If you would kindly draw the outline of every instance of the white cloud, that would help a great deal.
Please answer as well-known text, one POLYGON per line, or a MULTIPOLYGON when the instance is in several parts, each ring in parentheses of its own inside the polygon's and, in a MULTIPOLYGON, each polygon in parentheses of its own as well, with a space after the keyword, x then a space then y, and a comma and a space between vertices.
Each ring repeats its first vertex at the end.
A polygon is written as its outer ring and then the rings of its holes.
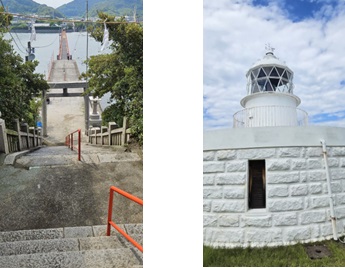
MULTIPOLYGON (((290 21, 283 11, 274 0, 269 6, 252 6, 250 1, 216 1, 206 0, 204 4, 204 109, 204 128, 225 127, 231 127, 233 114, 242 109, 239 102, 246 94, 246 79, 245 74, 255 61, 263 57, 265 53, 265 44, 270 43, 275 49, 275 55, 286 63, 294 72, 294 94, 300 97, 302 102, 299 108, 303 109, 311 116, 323 113, 333 113, 344 110, 345 94, 345 86, 341 83, 345 78, 345 40, 344 36, 345 12, 340 3, 336 8, 325 7, 319 12, 327 12, 327 20, 320 15, 312 19, 296 22, 290 21)), ((325 123, 337 126, 345 126, 344 120, 336 120, 331 122, 325 123)))

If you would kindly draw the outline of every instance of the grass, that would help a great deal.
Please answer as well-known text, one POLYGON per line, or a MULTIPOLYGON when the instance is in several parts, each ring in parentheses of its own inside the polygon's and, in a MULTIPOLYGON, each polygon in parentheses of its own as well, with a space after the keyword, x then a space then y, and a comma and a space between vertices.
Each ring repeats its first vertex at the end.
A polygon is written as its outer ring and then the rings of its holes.
POLYGON ((332 240, 306 244, 299 244, 291 246, 268 248, 269 247, 259 248, 244 248, 246 249, 238 248, 231 249, 219 248, 213 248, 206 246, 203 247, 203 266, 206 267, 281 267, 345 267, 345 244, 332 240), (320 259, 310 259, 306 252, 305 247, 308 245, 325 245, 331 252, 331 256, 320 259))

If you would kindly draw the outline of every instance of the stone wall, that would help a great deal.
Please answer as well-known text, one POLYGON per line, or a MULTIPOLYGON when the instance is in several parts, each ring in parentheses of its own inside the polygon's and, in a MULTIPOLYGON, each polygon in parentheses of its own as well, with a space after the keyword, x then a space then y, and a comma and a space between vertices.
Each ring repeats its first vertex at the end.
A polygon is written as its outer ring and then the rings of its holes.
MULTIPOLYGON (((326 179, 326 173, 321 144, 317 147, 288 147, 220 150, 222 149, 204 150, 203 157, 203 220, 204 244, 212 246, 238 247, 257 246, 271 246, 293 244, 299 242, 317 241, 332 238, 332 228, 330 218, 330 207, 326 179), (248 176, 248 160, 256 160, 266 160, 266 209, 248 209, 248 190, 247 186, 248 176)), ((333 202, 337 219, 338 234, 344 233, 345 217, 345 147, 327 147, 332 189, 333 202)))

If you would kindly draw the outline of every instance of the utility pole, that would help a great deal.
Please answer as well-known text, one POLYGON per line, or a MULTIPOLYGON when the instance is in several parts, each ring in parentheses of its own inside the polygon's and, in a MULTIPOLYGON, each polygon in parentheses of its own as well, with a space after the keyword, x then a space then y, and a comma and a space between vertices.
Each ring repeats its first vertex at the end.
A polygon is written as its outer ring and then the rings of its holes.
POLYGON ((35 48, 33 48, 31 47, 31 43, 32 42, 28 41, 28 46, 26 52, 27 50, 28 55, 24 57, 26 58, 25 59, 26 63, 28 61, 33 61, 35 58, 34 52, 35 54, 35 48))

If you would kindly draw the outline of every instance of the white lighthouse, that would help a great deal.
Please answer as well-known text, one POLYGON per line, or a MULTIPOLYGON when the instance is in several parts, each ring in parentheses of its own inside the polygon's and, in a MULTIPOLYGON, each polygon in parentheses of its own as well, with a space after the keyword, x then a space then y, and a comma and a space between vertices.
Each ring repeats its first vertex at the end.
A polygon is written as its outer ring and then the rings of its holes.
POLYGON ((274 55, 274 49, 267 45, 266 48, 267 51, 264 57, 253 65, 248 71, 246 75, 247 79, 247 95, 241 100, 241 104, 245 109, 238 112, 234 115, 234 127, 256 127, 279 126, 294 126, 307 125, 308 118, 307 113, 297 108, 301 102, 300 98, 293 94, 293 71, 288 67, 274 55))
POLYGON ((293 93, 293 71, 275 56, 271 47, 267 46, 267 51, 263 58, 250 67, 246 74, 247 80, 247 95, 240 101, 244 109, 234 114, 234 128, 208 130, 204 132, 203 161, 203 244, 214 247, 250 247, 273 246, 320 241, 328 239, 337 239, 345 234, 345 128, 313 125, 307 126, 307 113, 297 108, 302 101, 293 93))

